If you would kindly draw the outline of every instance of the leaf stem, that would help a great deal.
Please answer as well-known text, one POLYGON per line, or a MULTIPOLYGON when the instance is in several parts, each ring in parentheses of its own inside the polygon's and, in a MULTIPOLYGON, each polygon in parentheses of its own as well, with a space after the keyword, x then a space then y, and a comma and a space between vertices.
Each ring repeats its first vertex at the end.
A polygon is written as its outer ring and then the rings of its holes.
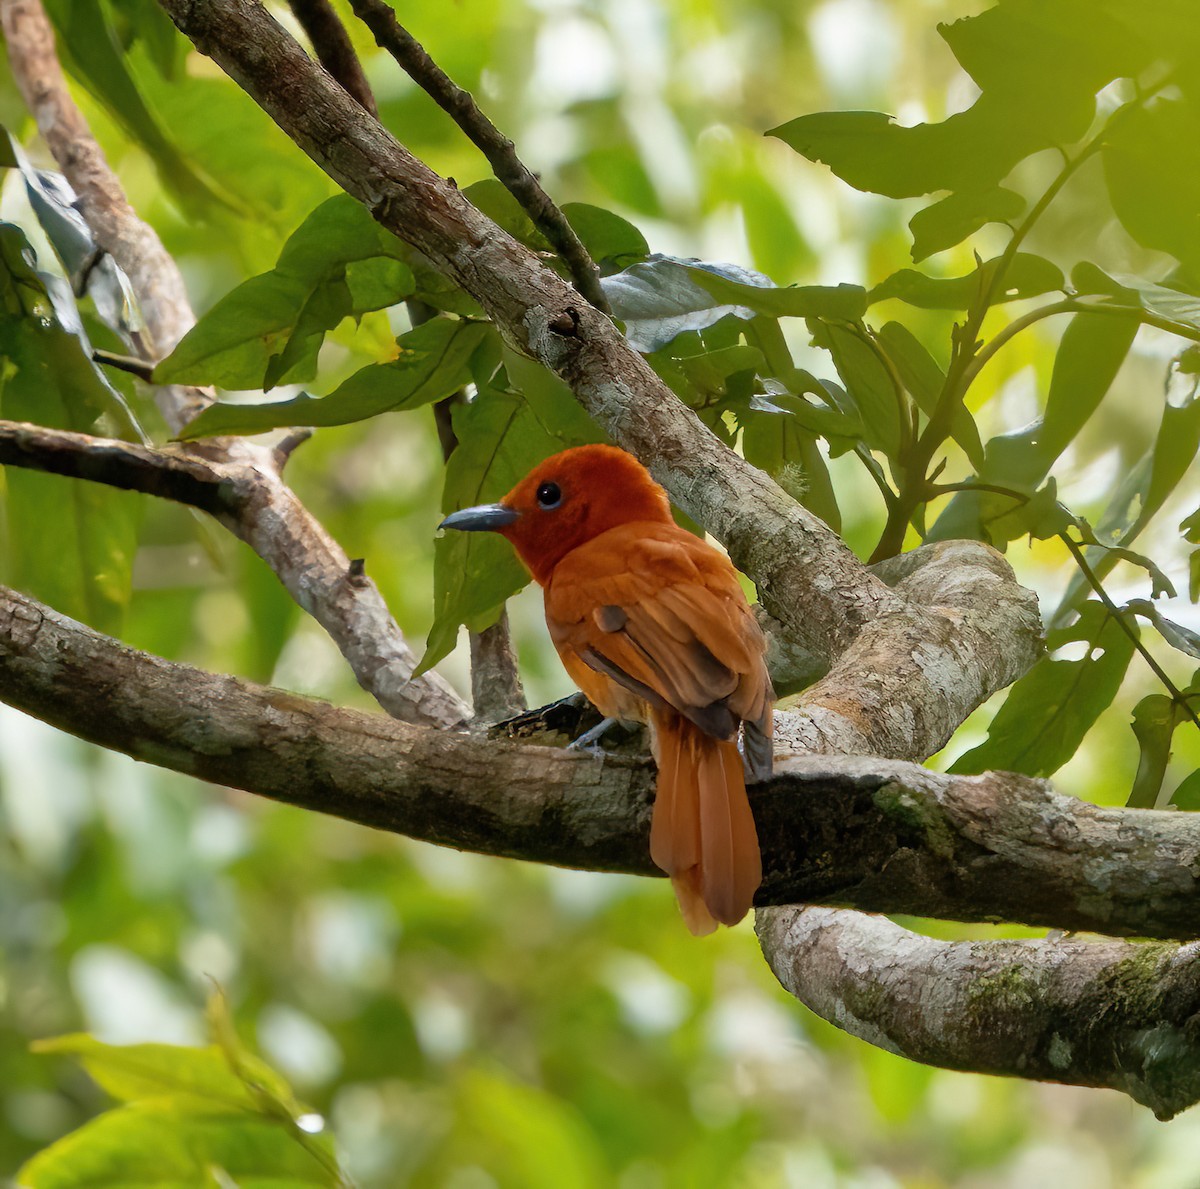
POLYGON ((1172 702, 1200 729, 1200 718, 1190 704, 1188 699, 1174 683, 1141 641, 1140 636, 1128 622, 1124 614, 1114 603, 1088 562, 1081 546, 1070 537, 1068 533, 1064 532, 1058 535, 1071 553, 1082 574, 1110 615, 1114 617, 1143 659, 1168 692, 1172 702))

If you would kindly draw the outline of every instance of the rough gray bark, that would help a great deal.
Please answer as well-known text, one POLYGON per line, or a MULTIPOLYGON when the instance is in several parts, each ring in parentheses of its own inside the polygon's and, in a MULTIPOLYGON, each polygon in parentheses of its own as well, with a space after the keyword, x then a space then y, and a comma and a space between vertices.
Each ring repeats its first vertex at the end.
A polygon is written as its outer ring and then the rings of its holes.
MULTIPOLYGON (((212 781, 438 844, 561 865, 657 876, 646 846, 655 772, 645 756, 596 758, 540 742, 514 743, 432 731, 190 668, 134 651, 5 588, 0 588, 0 695, 5 701, 91 742, 212 781)), ((1192 938, 1200 915, 1200 818, 1180 813, 1105 809, 1057 794, 1044 781, 998 772, 967 778, 934 773, 915 764, 880 759, 807 756, 783 760, 774 779, 749 790, 764 849, 764 878, 759 905, 816 902, 880 911, 978 921, 1005 920, 1118 935, 1192 938)))
POLYGON ((1027 941, 949 943, 918 936, 882 918, 860 918, 849 928, 846 916, 826 909, 790 909, 760 915, 758 929, 764 953, 780 981, 826 1018, 888 1050, 941 1067, 1118 1089, 1166 1119, 1200 1099, 1200 943, 1134 945, 1063 939, 1051 944, 1027 941))

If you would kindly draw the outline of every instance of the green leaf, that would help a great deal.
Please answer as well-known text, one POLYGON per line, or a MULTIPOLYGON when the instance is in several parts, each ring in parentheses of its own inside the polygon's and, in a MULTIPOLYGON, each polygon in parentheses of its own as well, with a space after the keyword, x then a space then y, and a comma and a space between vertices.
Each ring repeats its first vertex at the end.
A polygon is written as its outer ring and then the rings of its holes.
MULTIPOLYGON (((222 1174, 224 1183, 235 1183, 242 1189, 281 1189, 285 1186, 337 1186, 338 1176, 296 1137, 288 1124, 245 1113, 194 1113, 176 1104, 126 1106, 103 1114, 36 1155, 18 1172, 19 1183, 27 1189, 127 1189, 135 1185, 152 1185, 160 1189, 185 1189, 214 1184, 214 1173, 222 1174)), ((309 1136, 309 1142, 331 1149, 329 1139, 309 1136)))
POLYGON ((861 318, 867 306, 865 290, 861 286, 849 284, 780 287, 770 284, 749 284, 709 271, 702 267, 692 267, 691 276, 695 282, 721 301, 748 307, 755 312, 776 318, 785 317, 818 318, 852 322, 861 318))
POLYGON ((1012 689, 991 723, 987 740, 958 759, 950 769, 957 773, 976 773, 991 769, 1016 771, 1035 776, 1049 776, 1074 755, 1091 726, 1116 695, 1135 648, 1120 625, 1098 601, 1084 603, 1074 624, 1051 633, 1046 643, 1051 653, 1072 642, 1085 641, 1089 651, 1079 661, 1044 657, 1012 689))
POLYGON ((1127 805, 1134 808, 1153 808, 1157 805, 1171 752, 1171 743, 1175 729, 1178 724, 1177 709, 1169 696, 1158 694, 1151 694, 1142 699, 1133 710, 1132 728, 1139 746, 1139 763, 1127 805))
POLYGON ((1025 200, 1014 191, 998 186, 981 190, 966 190, 951 194, 916 213, 908 224, 913 237, 911 256, 915 264, 960 243, 991 222, 1009 222, 1022 214, 1026 205, 1025 200))
POLYGON ((495 342, 495 330, 483 323, 470 323, 448 318, 434 318, 397 338, 397 358, 388 362, 369 365, 359 370, 325 398, 302 395, 287 401, 246 404, 217 402, 207 407, 179 433, 182 440, 226 434, 252 434, 289 426, 331 426, 352 423, 386 412, 412 409, 436 401, 466 386, 472 379, 470 367, 473 356, 489 341, 495 342))
POLYGON ((1120 319, 1105 315, 1081 313, 1072 317, 1061 339, 1055 358, 1042 424, 1036 436, 1036 447, 1040 460, 1047 470, 1076 436, 1109 390, 1131 346, 1140 324, 1134 318, 1120 319))
POLYGON ((614 316, 624 322, 626 338, 635 349, 646 354, 660 350, 684 332, 704 330, 729 315, 749 320, 756 312, 743 304, 721 302, 695 279, 699 273, 714 270, 754 287, 771 283, 764 275, 729 264, 703 264, 655 254, 647 260, 603 279, 602 284, 614 316))
MULTIPOLYGON (((7 547, 0 559, 3 580, 29 592, 61 612, 110 633, 119 632, 129 600, 142 504, 135 494, 13 466, 6 471, 4 504, 8 527, 7 547)), ((59 323, 53 303, 35 268, 33 254, 22 232, 9 224, 0 224, 0 417, 78 431, 93 431, 100 416, 116 407, 120 399, 84 353, 80 339, 59 323)))
POLYGON ((1180 146, 1200 143, 1200 113, 1188 102, 1159 98, 1149 105, 1133 106, 1112 122, 1101 149, 1105 176, 1114 211, 1129 234, 1144 247, 1171 253, 1195 275, 1200 275, 1200 170, 1195 154, 1180 152, 1180 146), (1164 176, 1164 168, 1169 168, 1169 178, 1164 176))
POLYGON ((99 0, 47 0, 46 8, 58 35, 58 43, 68 68, 137 144, 142 146, 164 180, 185 209, 194 208, 198 197, 210 202, 221 200, 181 153, 173 138, 169 138, 164 128, 170 127, 144 98, 110 22, 109 6, 99 0))
POLYGON ((486 178, 464 188, 461 194, 505 231, 527 247, 540 252, 551 251, 551 246, 510 191, 496 178, 486 178))
POLYGON ((72 1034, 34 1042, 33 1051, 44 1054, 71 1055, 79 1058, 90 1076, 111 1096, 126 1102, 168 1098, 181 1106, 259 1111, 263 1096, 253 1086, 281 1101, 292 1102, 292 1092, 283 1078, 249 1053, 238 1056, 246 1064, 243 1077, 234 1071, 225 1052, 216 1044, 201 1048, 162 1044, 108 1045, 86 1034, 72 1034))
POLYGON ((839 375, 862 418, 865 439, 870 446, 894 458, 898 453, 900 441, 900 398, 889 374, 870 343, 864 340, 862 330, 856 332, 834 324, 809 321, 814 345, 829 350, 839 375))
MULTIPOLYGON (((454 410, 453 416, 458 445, 447 463, 442 505, 443 513, 498 500, 543 459, 568 447, 602 439, 602 435, 557 378, 532 361, 510 354, 505 361, 509 379, 523 387, 523 392, 509 391, 498 385, 482 385, 476 399, 454 410)), ((447 531, 434 543, 434 620, 416 676, 430 669, 453 650, 461 625, 478 632, 495 622, 505 601, 528 583, 530 577, 506 540, 494 533, 447 531)))
POLYGON ((1184 779, 1178 786, 1170 798, 1170 803, 1182 810, 1191 811, 1200 811, 1200 770, 1197 770, 1184 779))
MULTIPOLYGON (((966 310, 989 285, 1002 259, 997 257, 983 263, 971 273, 958 278, 935 278, 912 269, 902 269, 887 278, 868 293, 868 300, 871 305, 887 299, 898 299, 919 308, 966 310)), ((1018 251, 1012 259, 1004 275, 1003 284, 991 299, 991 305, 1025 299, 1061 289, 1064 283, 1063 274, 1057 266, 1041 257, 1018 251)))
POLYGON ((592 258, 595 262, 627 263, 630 257, 643 258, 650 254, 649 246, 641 231, 627 220, 604 208, 586 203, 565 203, 561 209, 592 258))
POLYGON ((288 240, 274 269, 247 280, 219 301, 155 370, 155 383, 213 384, 232 389, 269 389, 278 383, 307 381, 315 374, 317 353, 326 333, 345 319, 394 304, 415 291, 412 271, 400 259, 405 250, 398 240, 379 226, 361 204, 342 194, 319 205, 288 240))
MULTIPOLYGON (((894 321, 886 324, 876 334, 877 340, 892 361, 905 387, 926 417, 932 416, 945 384, 946 374, 929 352, 904 325, 894 321)), ((977 426, 969 410, 960 404, 954 415, 951 432, 954 439, 964 451, 968 459, 977 469, 983 466, 984 452, 977 426)))
POLYGON ((1132 599, 1125 604, 1125 609, 1141 616, 1151 622, 1166 642, 1176 649, 1196 659, 1200 659, 1200 633, 1173 621, 1162 615, 1153 603, 1145 599, 1132 599))
POLYGON ((816 435, 831 436, 832 427, 862 429, 838 410, 813 404, 798 395, 774 393, 769 396, 770 405, 779 411, 766 411, 752 403, 749 409, 738 412, 742 429, 742 451, 747 461, 771 475, 791 495, 837 532, 841 526, 841 516, 826 463, 816 442, 816 435))
POLYGON ((1125 274, 1109 274, 1089 262, 1081 262, 1071 271, 1071 282, 1085 304, 1094 304, 1098 306, 1119 306, 1145 310, 1169 321, 1179 324, 1180 332, 1194 337, 1194 332, 1200 331, 1200 297, 1166 286, 1125 274), (1093 301, 1093 294, 1099 299, 1093 301))

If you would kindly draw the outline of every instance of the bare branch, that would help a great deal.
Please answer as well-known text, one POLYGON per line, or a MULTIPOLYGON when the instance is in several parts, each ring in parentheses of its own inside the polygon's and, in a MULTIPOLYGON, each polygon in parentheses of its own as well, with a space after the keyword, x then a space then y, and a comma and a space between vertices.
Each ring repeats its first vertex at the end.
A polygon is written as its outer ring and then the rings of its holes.
POLYGON ((289 6, 308 37, 321 63, 329 73, 362 107, 373 115, 378 114, 374 96, 348 34, 328 0, 288 0, 289 6))
POLYGON ((406 720, 436 726, 457 726, 466 722, 467 710, 455 692, 436 673, 420 681, 410 680, 416 662, 374 585, 365 577, 351 582, 349 559, 282 481, 271 452, 239 442, 206 442, 197 446, 153 449, 125 442, 20 423, 0 422, 0 462, 98 482, 182 502, 212 515, 265 559, 300 605, 331 633, 360 681, 389 712, 406 720))
POLYGON ((1137 944, 1060 939, 1052 943, 1018 941, 949 943, 918 936, 882 918, 848 919, 845 913, 811 909, 781 909, 757 919, 764 954, 783 985, 819 1013, 884 1048, 939 1067, 1119 1089, 1167 1120, 1200 1099, 1200 1035, 1194 1024, 1200 1016, 1200 944, 1137 944))
POLYGON ((525 710, 527 705, 519 674, 517 659, 512 645, 507 611, 503 611, 495 624, 479 633, 471 633, 470 642, 471 650, 472 700, 476 723, 495 723, 515 716, 525 710))
POLYGON ((514 144, 481 111, 471 94, 453 82, 412 35, 397 20, 393 9, 383 0, 350 0, 356 14, 370 29, 380 47, 386 50, 403 70, 447 112, 487 159, 494 172, 568 266, 579 293, 603 314, 611 313, 600 282, 599 271, 568 220, 517 155, 514 144))

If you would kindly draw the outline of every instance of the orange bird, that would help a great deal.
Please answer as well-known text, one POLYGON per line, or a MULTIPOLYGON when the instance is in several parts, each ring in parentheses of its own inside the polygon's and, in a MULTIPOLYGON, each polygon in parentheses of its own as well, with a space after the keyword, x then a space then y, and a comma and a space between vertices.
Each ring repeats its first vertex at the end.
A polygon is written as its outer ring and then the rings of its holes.
POLYGON ((674 523, 666 493, 631 455, 608 445, 589 445, 563 451, 540 464, 497 504, 469 508, 446 517, 441 527, 472 531, 491 530, 504 534, 544 591, 546 618, 551 637, 569 675, 606 718, 649 721, 658 774, 650 842, 651 859, 670 876, 685 921, 695 935, 738 922, 747 912, 761 880, 761 858, 737 743, 739 725, 744 726, 745 765, 755 779, 771 774, 772 689, 764 661, 765 641, 728 558, 674 523))

